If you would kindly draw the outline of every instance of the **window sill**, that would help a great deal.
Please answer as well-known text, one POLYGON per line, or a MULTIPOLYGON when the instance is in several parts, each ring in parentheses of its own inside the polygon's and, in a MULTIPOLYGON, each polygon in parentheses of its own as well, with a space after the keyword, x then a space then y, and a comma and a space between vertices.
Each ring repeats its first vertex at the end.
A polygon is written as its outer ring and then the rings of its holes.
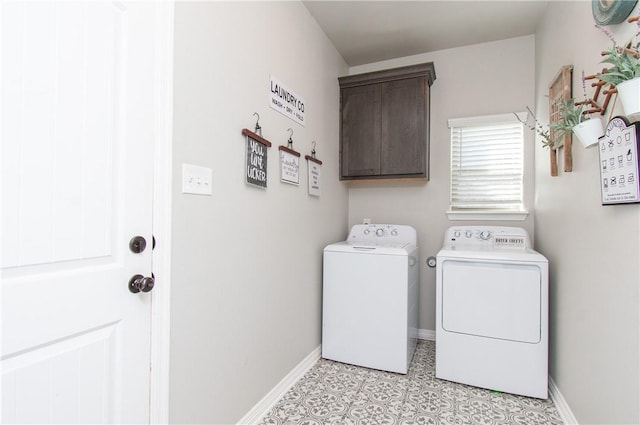
POLYGON ((524 221, 530 212, 526 211, 502 211, 490 210, 452 211, 450 210, 445 212, 449 220, 454 221, 470 220, 477 221, 524 221))

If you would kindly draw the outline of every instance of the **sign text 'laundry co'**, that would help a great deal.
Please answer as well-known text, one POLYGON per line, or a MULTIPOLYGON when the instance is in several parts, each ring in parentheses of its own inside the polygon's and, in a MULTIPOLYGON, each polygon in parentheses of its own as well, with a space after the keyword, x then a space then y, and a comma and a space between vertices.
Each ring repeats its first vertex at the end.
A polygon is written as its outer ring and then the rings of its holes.
POLYGON ((284 115, 304 126, 305 124, 305 102, 303 98, 285 86, 278 80, 270 75, 269 103, 271 107, 284 115))

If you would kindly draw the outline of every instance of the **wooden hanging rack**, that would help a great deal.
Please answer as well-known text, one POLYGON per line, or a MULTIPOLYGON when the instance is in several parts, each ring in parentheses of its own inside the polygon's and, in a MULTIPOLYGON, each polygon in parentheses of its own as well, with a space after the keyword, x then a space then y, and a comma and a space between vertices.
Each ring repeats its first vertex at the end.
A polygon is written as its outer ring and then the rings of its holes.
MULTIPOLYGON (((592 98, 587 100, 575 103, 576 106, 583 105, 589 107, 582 113, 586 115, 594 113, 600 113, 600 115, 604 116, 608 107, 612 95, 617 93, 617 89, 613 84, 609 84, 608 88, 604 88, 608 83, 598 80, 598 75, 605 73, 608 69, 604 67, 599 74, 590 75, 583 78, 586 80, 592 80, 596 79, 597 81, 592 83, 591 86, 596 89, 592 98), (599 103, 599 98, 600 94, 605 96, 602 106, 599 103)), ((630 42, 623 48, 617 48, 620 53, 625 52, 631 55, 635 58, 640 58, 640 52, 632 48, 632 43, 630 42)), ((627 22, 631 23, 640 21, 640 16, 632 16, 627 19, 627 22)), ((609 53, 602 51, 600 56, 605 56, 609 53)))
MULTIPOLYGON (((602 90, 606 83, 597 79, 599 74, 595 74, 583 77, 586 80, 597 80, 596 82, 591 83, 591 87, 596 88, 592 98, 587 100, 574 103, 577 105, 584 105, 591 108, 582 112, 586 115, 594 113, 600 113, 601 115, 605 115, 612 94, 617 93, 614 85, 609 85, 609 88, 602 90), (601 107, 598 102, 601 92, 605 97, 604 102, 601 107)), ((607 68, 603 68, 601 73, 605 72, 607 68)))

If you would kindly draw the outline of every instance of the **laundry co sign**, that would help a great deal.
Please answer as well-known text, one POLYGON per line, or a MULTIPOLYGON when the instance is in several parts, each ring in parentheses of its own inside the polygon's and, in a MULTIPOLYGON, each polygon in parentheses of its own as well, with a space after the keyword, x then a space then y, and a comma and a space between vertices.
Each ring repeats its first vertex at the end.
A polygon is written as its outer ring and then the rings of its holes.
POLYGON ((272 76, 270 76, 269 102, 270 107, 274 109, 302 125, 305 126, 305 100, 291 90, 287 88, 278 80, 272 76))

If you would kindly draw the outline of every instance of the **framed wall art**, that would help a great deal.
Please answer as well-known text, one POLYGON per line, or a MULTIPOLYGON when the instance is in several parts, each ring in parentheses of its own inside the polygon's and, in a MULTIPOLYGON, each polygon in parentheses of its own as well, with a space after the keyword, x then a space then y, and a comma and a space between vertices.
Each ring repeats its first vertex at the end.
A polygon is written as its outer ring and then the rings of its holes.
POLYGON ((599 160, 601 193, 603 205, 640 203, 640 187, 638 182, 639 170, 638 154, 639 150, 638 143, 640 139, 640 121, 630 124, 625 117, 614 117, 608 124, 604 135, 599 140, 599 160))
POLYGON ((260 187, 265 188, 267 187, 267 151, 271 144, 270 142, 259 135, 247 129, 243 129, 242 134, 246 136, 247 147, 246 150, 246 165, 245 169, 246 175, 246 182, 249 184, 260 187))
POLYGON ((280 162, 280 173, 282 182, 295 185, 299 185, 300 180, 299 171, 299 167, 300 153, 282 145, 279 146, 280 162))

